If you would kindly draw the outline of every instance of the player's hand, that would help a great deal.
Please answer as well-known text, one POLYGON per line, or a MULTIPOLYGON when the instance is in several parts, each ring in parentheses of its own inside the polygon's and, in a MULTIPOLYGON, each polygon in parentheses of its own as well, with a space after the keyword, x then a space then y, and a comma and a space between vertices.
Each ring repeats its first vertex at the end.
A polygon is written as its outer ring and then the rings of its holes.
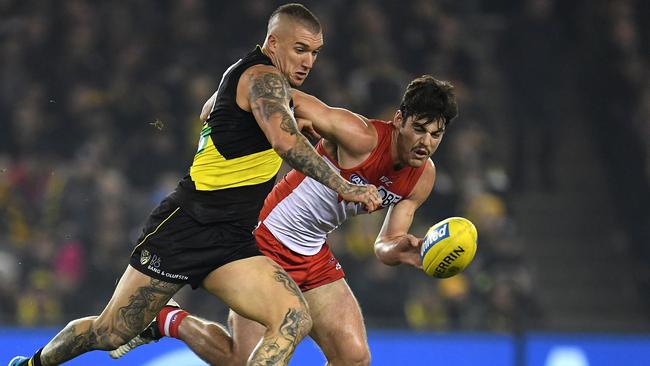
POLYGON ((339 192, 343 200, 362 203, 368 212, 372 212, 382 207, 381 206, 382 200, 379 195, 377 188, 373 185, 370 184, 366 185, 359 185, 349 182, 343 187, 343 192, 339 192))
POLYGON ((422 264, 420 254, 420 250, 423 240, 414 236, 410 234, 406 234, 403 240, 401 240, 396 248, 399 254, 398 255, 400 263, 408 264, 422 270, 422 264))

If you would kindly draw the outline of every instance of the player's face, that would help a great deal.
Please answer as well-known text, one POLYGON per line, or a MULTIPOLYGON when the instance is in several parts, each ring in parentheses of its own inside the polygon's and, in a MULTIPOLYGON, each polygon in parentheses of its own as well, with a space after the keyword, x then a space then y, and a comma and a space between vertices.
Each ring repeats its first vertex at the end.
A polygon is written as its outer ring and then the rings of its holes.
POLYGON ((291 25, 291 31, 283 33, 277 40, 275 52, 278 64, 276 65, 287 78, 292 87, 298 87, 302 85, 312 68, 323 45, 323 37, 322 33, 314 34, 299 24, 291 25))
POLYGON ((401 112, 398 111, 395 117, 395 123, 398 127, 397 142, 397 154, 400 165, 407 165, 413 167, 421 167, 437 149, 443 137, 445 128, 443 120, 435 121, 429 121, 425 119, 416 119, 410 116, 406 121, 402 117, 401 112))

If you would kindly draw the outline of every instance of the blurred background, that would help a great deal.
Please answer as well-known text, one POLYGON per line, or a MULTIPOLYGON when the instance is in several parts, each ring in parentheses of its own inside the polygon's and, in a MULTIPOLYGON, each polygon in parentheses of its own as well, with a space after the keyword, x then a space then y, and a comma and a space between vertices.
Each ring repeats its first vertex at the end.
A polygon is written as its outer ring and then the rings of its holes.
MULTIPOLYGON (((433 159, 438 169, 437 183, 427 203, 419 209, 411 233, 421 237, 429 226, 451 215, 471 218, 479 230, 479 251, 467 272, 446 280, 435 280, 412 268, 384 266, 374 258, 372 246, 384 214, 354 219, 329 238, 371 329, 491 332, 516 336, 528 331, 650 333, 650 2, 643 0, 467 0, 349 1, 304 1, 324 25, 325 46, 303 89, 331 105, 345 107, 371 118, 391 119, 409 80, 426 72, 455 85, 461 111, 433 159)), ((73 318, 99 313, 110 297, 148 214, 187 172, 197 145, 201 105, 215 91, 223 71, 264 39, 268 16, 282 1, 145 0, 126 2, 0 0, 0 325, 16 327, 61 326, 73 318)), ((183 291, 177 298, 189 311, 223 322, 228 309, 204 291, 183 291)))

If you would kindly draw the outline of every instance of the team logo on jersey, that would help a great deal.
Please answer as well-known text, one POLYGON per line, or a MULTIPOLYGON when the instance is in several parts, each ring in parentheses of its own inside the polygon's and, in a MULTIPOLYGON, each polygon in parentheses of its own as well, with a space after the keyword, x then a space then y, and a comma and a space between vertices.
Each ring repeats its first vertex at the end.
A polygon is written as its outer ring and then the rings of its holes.
POLYGON ((361 185, 367 185, 368 183, 369 182, 359 175, 355 173, 353 173, 350 177, 350 182, 361 185))
POLYGON ((148 263, 151 257, 151 255, 149 251, 145 249, 146 250, 142 250, 141 255, 140 261, 142 265, 144 265, 148 263))
POLYGON ((384 176, 382 176, 381 178, 380 176, 380 181, 386 185, 387 186, 389 186, 393 184, 393 183, 388 177, 384 176))
POLYGON ((331 257, 329 260, 330 263, 335 264, 335 270, 340 270, 342 267, 340 263, 335 259, 337 258, 331 257))

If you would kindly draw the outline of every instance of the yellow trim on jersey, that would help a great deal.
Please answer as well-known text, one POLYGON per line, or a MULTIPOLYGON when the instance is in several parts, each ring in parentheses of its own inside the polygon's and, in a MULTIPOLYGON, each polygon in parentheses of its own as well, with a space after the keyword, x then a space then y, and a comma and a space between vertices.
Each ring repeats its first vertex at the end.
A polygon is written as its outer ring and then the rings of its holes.
POLYGON ((132 256, 139 246, 143 244, 149 237, 157 232, 161 226, 173 216, 180 208, 181 207, 178 207, 169 215, 150 233, 145 236, 141 242, 136 245, 132 251, 131 256, 132 256))
POLYGON ((282 160, 273 149, 263 151, 232 159, 226 159, 216 148, 209 134, 202 134, 199 150, 195 156, 194 161, 190 169, 190 175, 195 184, 196 189, 200 191, 209 191, 260 184, 268 181, 276 175, 280 168, 282 160))

